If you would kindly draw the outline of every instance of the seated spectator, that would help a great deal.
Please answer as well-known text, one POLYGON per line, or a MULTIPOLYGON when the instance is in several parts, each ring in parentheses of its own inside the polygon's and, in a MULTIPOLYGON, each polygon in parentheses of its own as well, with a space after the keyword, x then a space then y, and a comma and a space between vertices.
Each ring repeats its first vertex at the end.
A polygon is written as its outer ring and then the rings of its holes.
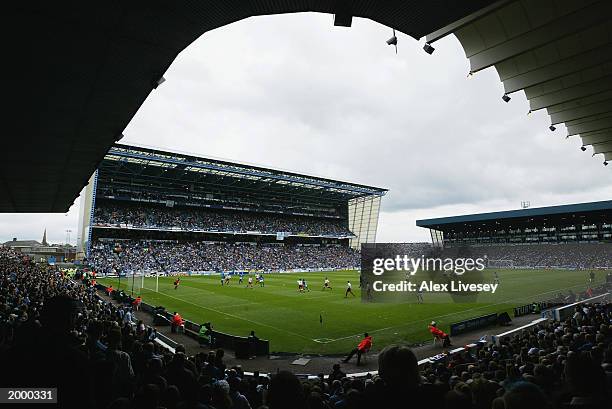
POLYGON ((305 398, 302 386, 298 378, 292 373, 285 371, 280 371, 271 378, 268 394, 265 402, 269 409, 305 409, 305 398))
POLYGON ((334 364, 332 370, 332 371, 329 376, 329 382, 333 382, 335 380, 341 380, 346 377, 346 375, 341 369, 340 365, 338 364, 334 364))
POLYGON ((513 384, 504 394, 500 400, 503 406, 498 403, 495 404, 495 408, 506 409, 545 409, 549 407, 549 403, 546 397, 540 388, 535 384, 528 382, 518 382, 520 383, 513 384))

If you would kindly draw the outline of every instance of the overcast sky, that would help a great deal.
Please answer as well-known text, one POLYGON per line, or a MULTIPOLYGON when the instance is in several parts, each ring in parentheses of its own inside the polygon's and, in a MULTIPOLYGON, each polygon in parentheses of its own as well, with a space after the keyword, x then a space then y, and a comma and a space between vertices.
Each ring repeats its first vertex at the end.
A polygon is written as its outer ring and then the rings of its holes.
MULTIPOLYGON (((428 241, 428 231, 415 227, 415 219, 488 211, 516 209, 524 199, 539 206, 611 199, 610 169, 603 168, 601 158, 591 158, 591 151, 581 152, 579 137, 566 139, 563 126, 550 133, 548 115, 539 111, 527 117, 528 104, 523 93, 513 94, 509 104, 502 101, 503 88, 495 69, 489 69, 467 78, 469 64, 458 41, 452 36, 435 43, 436 51, 430 56, 421 49, 423 42, 399 33, 398 54, 385 44, 392 30, 368 20, 353 19, 353 28, 333 27, 332 16, 314 13, 250 18, 205 34, 181 54, 165 75, 166 82, 154 90, 126 129, 121 143, 132 143, 255 164, 387 188, 391 190, 383 200, 377 241, 428 241)), ((45 226, 52 242, 65 242, 70 228, 72 242, 76 237, 78 199, 68 214, 0 215, 0 239, 40 239, 45 226)))

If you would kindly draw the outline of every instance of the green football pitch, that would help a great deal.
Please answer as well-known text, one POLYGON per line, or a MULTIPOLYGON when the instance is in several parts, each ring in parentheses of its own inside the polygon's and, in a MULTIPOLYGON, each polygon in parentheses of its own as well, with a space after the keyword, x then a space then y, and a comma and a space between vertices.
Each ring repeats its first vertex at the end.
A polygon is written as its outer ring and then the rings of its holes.
MULTIPOLYGON (((159 291, 155 292, 156 278, 146 277, 142 289, 140 276, 134 280, 134 295, 140 294, 144 302, 156 306, 161 305, 171 312, 177 311, 186 319, 199 323, 210 321, 218 331, 245 336, 253 329, 260 338, 270 340, 271 352, 284 352, 332 354, 344 353, 354 347, 366 330, 373 336, 375 350, 391 343, 415 343, 431 339, 426 326, 430 320, 436 320, 445 331, 451 323, 495 312, 508 311, 512 317, 512 308, 532 301, 549 299, 563 290, 583 291, 587 284, 587 273, 583 271, 561 270, 498 270, 501 283, 495 294, 480 294, 476 303, 455 303, 445 294, 424 294, 424 303, 419 304, 409 295, 404 303, 363 303, 360 298, 359 275, 354 271, 338 271, 323 273, 274 273, 265 275, 265 288, 255 284, 253 289, 247 289, 244 284, 238 286, 238 277, 233 277, 230 286, 221 286, 219 276, 182 276, 180 286, 175 291, 172 277, 159 277, 159 291), (307 280, 311 291, 303 293, 297 292, 297 280, 300 276, 307 280), (356 297, 344 298, 346 280, 352 281, 356 297), (333 290, 322 290, 322 284, 326 275, 331 281, 333 290)), ((132 277, 121 279, 121 287, 129 294, 132 288, 132 277)), ((118 278, 99 279, 100 283, 118 288, 118 278)), ((598 272, 597 281, 603 281, 603 274, 598 272)), ((485 270, 485 276, 493 278, 492 272, 485 270)))

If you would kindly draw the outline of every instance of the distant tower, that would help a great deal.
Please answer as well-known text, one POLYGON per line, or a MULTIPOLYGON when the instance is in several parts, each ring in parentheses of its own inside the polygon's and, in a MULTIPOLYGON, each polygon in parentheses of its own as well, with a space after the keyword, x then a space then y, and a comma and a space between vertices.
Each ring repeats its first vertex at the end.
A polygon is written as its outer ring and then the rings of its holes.
POLYGON ((46 228, 45 228, 42 240, 42 245, 45 246, 49 246, 48 242, 47 244, 46 228))

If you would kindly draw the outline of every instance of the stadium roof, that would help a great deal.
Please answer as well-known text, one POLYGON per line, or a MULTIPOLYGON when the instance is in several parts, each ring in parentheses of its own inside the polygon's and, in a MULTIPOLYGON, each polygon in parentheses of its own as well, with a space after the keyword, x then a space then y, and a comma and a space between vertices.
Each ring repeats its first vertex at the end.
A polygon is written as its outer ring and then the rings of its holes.
POLYGON ((612 220, 612 201, 599 201, 595 202, 553 206, 506 211, 484 213, 419 220, 415 221, 418 227, 422 227, 440 230, 445 230, 455 226, 467 224, 476 224, 490 222, 508 222, 508 223, 525 221, 530 222, 537 218, 542 219, 550 217, 573 215, 577 216, 595 213, 607 215, 612 220))
POLYGON ((216 1, 186 0, 171 2, 136 0, 110 2, 27 2, 11 7, 5 23, 6 32, 19 34, 10 37, 4 46, 9 68, 14 71, 6 85, 10 90, 4 97, 12 106, 0 164, 0 212, 66 212, 109 148, 122 137, 122 132, 179 53, 206 32, 251 16, 301 12, 334 13, 336 23, 349 25, 352 16, 368 18, 417 38, 427 35, 430 42, 454 32, 465 48, 474 72, 492 65, 498 70, 507 93, 524 89, 533 110, 547 108, 554 124, 564 122, 570 135, 581 135, 583 143, 612 160, 612 113, 610 109, 612 82, 610 12, 611 2, 587 0, 500 0, 443 1, 439 0, 392 0, 377 2, 366 0, 230 0, 216 1))
POLYGON ((452 33, 459 39, 470 62, 470 74, 494 66, 503 84, 505 96, 522 90, 529 101, 530 112, 545 109, 550 117, 551 131, 560 124, 565 124, 568 136, 580 135, 584 151, 590 144, 594 155, 601 154, 606 162, 612 160, 612 2, 608 0, 501 0, 426 36, 430 43, 452 33))
POLYGON ((99 181, 104 178, 107 183, 118 184, 121 180, 126 181, 126 187, 134 186, 133 180, 153 180, 160 181, 166 185, 175 185, 182 189, 186 186, 197 185, 229 191, 256 192, 260 195, 276 196, 280 195, 309 198, 316 200, 344 201, 354 198, 373 195, 382 196, 386 194, 386 189, 283 171, 221 160, 128 145, 116 144, 109 151, 100 165, 99 181))
POLYGON ((489 0, 450 2, 435 0, 391 0, 383 2, 360 0, 323 1, 319 0, 227 0, 209 1, 197 0, 163 1, 152 0, 110 1, 99 2, 28 2, 10 6, 5 25, 6 33, 16 33, 5 41, 5 56, 14 75, 7 75, 10 92, 4 96, 14 108, 8 116, 10 132, 5 132, 0 163, 0 212, 64 212, 70 207, 108 150, 121 136, 122 132, 179 53, 205 32, 251 16, 303 12, 337 13, 337 23, 347 23, 351 16, 368 18, 418 38, 493 2, 489 0))

